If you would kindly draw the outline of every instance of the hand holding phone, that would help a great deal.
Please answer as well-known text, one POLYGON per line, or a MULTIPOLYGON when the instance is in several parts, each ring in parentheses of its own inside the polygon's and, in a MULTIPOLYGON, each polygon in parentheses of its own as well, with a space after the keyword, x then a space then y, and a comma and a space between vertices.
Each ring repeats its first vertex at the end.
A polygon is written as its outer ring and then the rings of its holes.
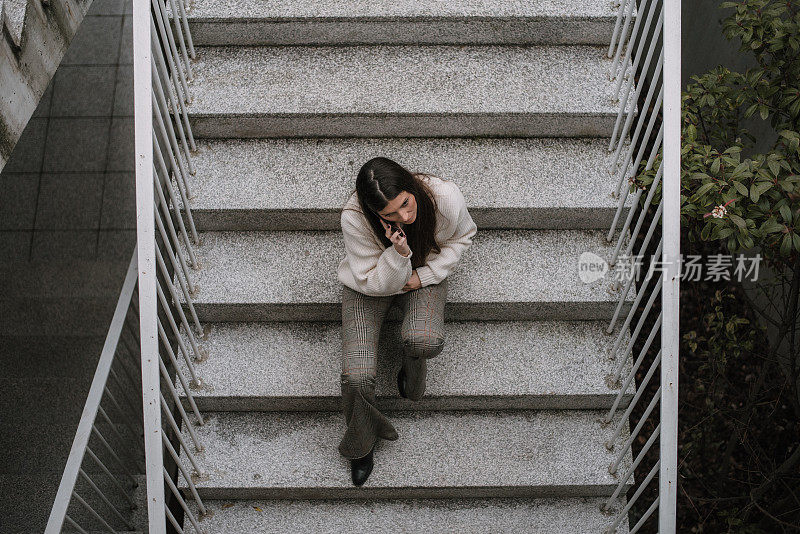
POLYGON ((386 237, 393 243, 395 248, 401 255, 406 256, 410 255, 410 249, 406 242, 406 236, 403 230, 393 223, 380 218, 381 223, 386 231, 386 237))

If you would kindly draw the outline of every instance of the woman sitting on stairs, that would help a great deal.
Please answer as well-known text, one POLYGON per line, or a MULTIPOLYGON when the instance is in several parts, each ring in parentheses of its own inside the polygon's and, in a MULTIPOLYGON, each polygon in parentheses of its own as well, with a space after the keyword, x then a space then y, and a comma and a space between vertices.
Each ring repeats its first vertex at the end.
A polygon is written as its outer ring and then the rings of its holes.
POLYGON ((338 448, 342 455, 351 460, 352 482, 360 487, 372 471, 374 446, 378 438, 397 440, 398 435, 391 422, 377 409, 375 395, 378 340, 381 327, 391 305, 398 306, 402 314, 401 337, 403 352, 402 366, 396 378, 400 396, 415 401, 420 400, 425 390, 427 369, 426 360, 442 352, 444 340, 444 311, 447 292, 447 276, 457 265, 463 253, 471 244, 477 228, 467 209, 463 195, 456 184, 425 173, 412 173, 398 163, 384 157, 375 157, 364 164, 358 173, 355 189, 343 208, 341 220, 346 256, 338 266, 338 278, 342 285, 342 371, 341 376, 342 406, 347 428, 338 448))

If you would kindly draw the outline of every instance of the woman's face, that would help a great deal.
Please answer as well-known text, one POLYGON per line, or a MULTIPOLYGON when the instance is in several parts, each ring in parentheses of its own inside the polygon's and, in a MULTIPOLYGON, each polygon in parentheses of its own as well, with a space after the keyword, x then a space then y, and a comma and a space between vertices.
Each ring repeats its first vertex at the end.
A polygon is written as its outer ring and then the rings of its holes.
POLYGON ((415 221, 417 214, 417 203, 414 195, 404 190, 396 197, 390 201, 384 209, 378 213, 385 219, 392 222, 406 224, 411 224, 415 221))

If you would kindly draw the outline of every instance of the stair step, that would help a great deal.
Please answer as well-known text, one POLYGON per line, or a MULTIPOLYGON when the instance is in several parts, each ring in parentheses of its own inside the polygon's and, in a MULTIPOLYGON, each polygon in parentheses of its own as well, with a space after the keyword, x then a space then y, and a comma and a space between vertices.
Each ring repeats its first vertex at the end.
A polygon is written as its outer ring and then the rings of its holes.
MULTIPOLYGON (((414 404, 415 409, 435 410, 460 409, 548 409, 609 408, 620 390, 608 387, 607 380, 616 363, 607 359, 618 331, 611 335, 605 333, 606 323, 597 321, 553 322, 450 322, 445 325, 445 346, 442 353, 428 362, 427 388, 424 397, 414 404)), ((204 386, 191 392, 201 411, 340 410, 341 325, 334 323, 270 323, 214 323, 203 345, 209 355, 207 359, 194 365, 198 375, 204 386)), ((381 409, 402 409, 409 407, 409 401, 399 397, 395 380, 403 355, 399 339, 399 323, 386 322, 382 331, 378 351, 376 395, 381 409)), ((634 392, 632 387, 622 399, 625 406, 634 392)), ((185 377, 190 375, 182 359, 179 367, 185 377)))
MULTIPOLYGON (((224 501, 206 500, 205 504, 214 514, 202 520, 201 526, 208 532, 219 534, 238 534, 242 532, 257 534, 283 534, 287 532, 306 532, 314 534, 342 534, 356 532, 395 532, 399 533, 422 532, 429 534, 484 534, 488 532, 501 532, 505 534, 596 534, 604 531, 613 521, 613 517, 599 510, 606 500, 595 498, 552 498, 524 499, 511 498, 507 499, 425 499, 366 501, 362 500, 342 501, 224 501)), ((614 511, 618 511, 624 506, 624 502, 616 501, 614 511)), ((197 533, 186 521, 186 533, 197 533)), ((626 521, 616 532, 628 532, 626 521)), ((193 512, 198 509, 192 503, 193 512)))
MULTIPOLYGON (((611 318, 620 293, 611 289, 614 272, 606 270, 604 277, 586 285, 578 276, 578 257, 587 250, 607 259, 613 251, 613 244, 606 243, 604 230, 483 230, 479 229, 470 248, 462 255, 459 266, 449 275, 448 303, 445 312, 445 320, 607 320, 611 318)), ((199 290, 193 300, 199 319, 212 322, 265 321, 341 321, 341 284, 336 276, 338 264, 345 255, 341 232, 206 232, 201 234, 201 245, 195 248, 202 269, 192 271, 199 290)), ((623 304, 623 313, 627 313, 634 296, 632 290, 623 304)), ((388 320, 398 319, 397 309, 392 307, 388 320)))
MULTIPOLYGON (((362 488, 352 485, 348 460, 340 455, 337 448, 344 431, 343 414, 326 412, 212 412, 205 415, 205 425, 194 427, 205 450, 196 454, 196 460, 207 477, 196 479, 199 496, 217 499, 250 499, 431 498, 592 496, 611 495, 618 482, 607 470, 615 455, 602 445, 613 429, 600 427, 600 411, 449 411, 387 412, 400 437, 396 441, 379 440, 375 452, 375 469, 362 488)), ((182 452, 182 460, 191 472, 191 465, 182 452)), ((185 443, 192 443, 188 432, 184 429, 185 443)), ((618 450, 627 435, 626 430, 617 445, 618 450)), ((629 456, 621 468, 623 472, 630 464, 629 456)), ((186 482, 181 478, 179 487, 186 488, 186 482)))
POLYGON ((609 80, 612 60, 606 57, 607 46, 446 46, 377 46, 334 47, 282 46, 269 47, 198 47, 192 91, 193 102, 187 106, 195 137, 433 137, 448 136, 553 137, 611 137, 618 110, 613 84, 609 80))
MULTIPOLYGON (((619 202, 610 195, 617 185, 608 171, 614 157, 608 152, 608 139, 582 138, 499 138, 299 139, 225 139, 199 140, 194 162, 198 172, 192 179, 192 215, 199 231, 250 230, 339 230, 341 209, 350 194, 361 164, 378 155, 389 157, 409 168, 456 180, 467 202, 470 212, 479 228, 589 229, 610 227, 619 202)), ((620 216, 624 219, 632 203, 630 196, 620 216)))
POLYGON ((358 0, 324 3, 309 0, 289 2, 256 0, 244 2, 209 0, 195 0, 187 14, 194 43, 201 45, 261 45, 397 43, 420 44, 462 43, 599 44, 606 45, 610 42, 616 18, 616 9, 613 3, 603 0, 590 0, 567 4, 561 0, 542 0, 522 2, 512 0, 427 2, 416 0, 400 0, 389 3, 358 0))

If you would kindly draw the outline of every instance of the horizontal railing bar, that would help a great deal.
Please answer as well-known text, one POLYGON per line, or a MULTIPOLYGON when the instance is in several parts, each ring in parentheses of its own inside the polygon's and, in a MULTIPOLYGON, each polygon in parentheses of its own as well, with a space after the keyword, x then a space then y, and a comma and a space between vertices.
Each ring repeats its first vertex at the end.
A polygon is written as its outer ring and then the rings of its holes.
POLYGON ((133 526, 131 524, 110 501, 100 489, 82 469, 79 469, 79 473, 106 505, 129 530, 133 530, 133 526))
MULTIPOLYGON (((190 473, 187 470, 184 464, 180 461, 178 453, 168 439, 164 438, 164 444, 170 454, 178 467, 188 485, 193 497, 195 501, 201 509, 201 513, 205 514, 207 511, 199 495, 195 484, 190 473)), ((200 477, 204 477, 205 475, 201 470, 197 473, 200 477)))
POLYGON ((611 70, 607 73, 612 80, 616 77, 619 70, 618 66, 620 61, 620 57, 623 46, 631 46, 628 39, 629 35, 629 30, 631 27, 630 22, 632 17, 633 9, 635 4, 635 0, 629 0, 625 16, 625 20, 622 27, 622 35, 619 41, 619 46, 617 46, 614 59, 611 66, 611 70))
MULTIPOLYGON (((165 468, 164 473, 165 479, 172 492, 175 496, 184 511, 186 518, 187 516, 198 534, 205 532, 200 527, 198 522, 194 514, 192 514, 185 500, 172 480, 169 476, 165 468)), ((199 507, 203 510, 203 514, 208 513, 199 497, 196 501, 199 507)))
MULTIPOLYGON (((204 421, 194 400, 189 384, 187 384, 183 373, 177 372, 176 374, 183 388, 192 409, 200 424, 203 425, 204 421)), ((177 371, 178 367, 178 363, 171 346, 170 345, 164 328, 159 317, 157 324, 159 335, 161 339, 172 364, 177 371)))
POLYGON ((82 534, 87 534, 89 533, 85 530, 68 515, 65 515, 65 521, 75 528, 82 534))
MULTIPOLYGON (((647 350, 643 349, 627 376, 618 394, 612 407, 607 415, 603 419, 603 423, 610 423, 619 406, 624 395, 633 381, 646 354, 647 350)), ((649 379, 652 375, 648 373, 638 387, 635 395, 628 405, 636 405, 643 389, 649 379)), ((651 333, 653 338, 658 329, 656 328, 660 323, 661 313, 654 324, 654 328, 651 333)), ((654 369, 654 365, 651 365, 651 369, 654 369)), ((618 380, 618 376, 614 380, 618 380)))
POLYGON ((639 530, 659 506, 659 500, 657 497, 642 517, 630 531, 629 534, 634 534, 639 531, 639 530))
MULTIPOLYGON (((86 452, 107 476, 112 483, 118 488, 119 492, 128 502, 131 509, 135 508, 136 504, 130 496, 128 491, 124 488, 117 478, 94 453, 91 448, 87 446, 86 452)), ((139 483, 135 483, 132 487, 135 487, 139 483)))
POLYGON ((613 525, 605 532, 610 533, 615 533, 617 528, 627 515, 630 510, 644 490, 652 480, 658 471, 660 465, 660 461, 659 459, 650 471, 645 479, 639 486, 631 499, 629 499, 626 505, 617 517, 613 525))
POLYGON ((72 497, 75 499, 88 510, 90 514, 98 520, 106 529, 114 534, 117 534, 117 531, 106 522, 85 500, 74 490, 72 492, 72 497))

